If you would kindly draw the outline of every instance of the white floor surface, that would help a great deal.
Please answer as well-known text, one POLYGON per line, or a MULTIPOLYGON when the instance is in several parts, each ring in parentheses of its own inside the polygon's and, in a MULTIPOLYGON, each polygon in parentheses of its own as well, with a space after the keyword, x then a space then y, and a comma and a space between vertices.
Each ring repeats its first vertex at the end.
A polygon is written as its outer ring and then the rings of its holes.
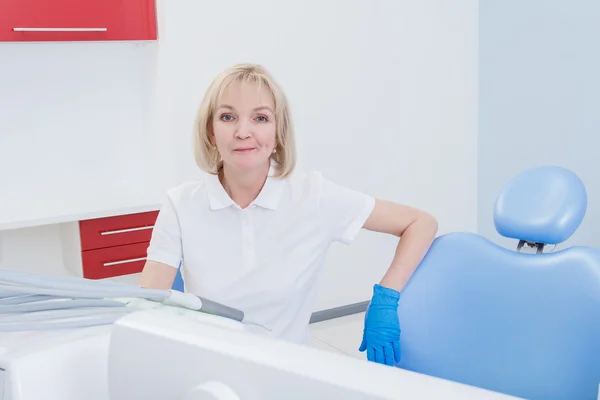
POLYGON ((317 348, 323 349, 345 354, 360 359, 366 360, 366 353, 359 352, 364 324, 364 313, 360 313, 352 315, 316 323, 310 325, 310 330, 312 338, 312 345, 317 348))

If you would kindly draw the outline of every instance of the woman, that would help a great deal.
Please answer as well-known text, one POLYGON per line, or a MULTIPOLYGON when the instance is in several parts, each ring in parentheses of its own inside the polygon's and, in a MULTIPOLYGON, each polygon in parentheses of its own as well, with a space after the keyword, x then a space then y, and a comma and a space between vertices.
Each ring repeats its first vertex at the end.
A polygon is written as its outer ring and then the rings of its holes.
POLYGON ((392 263, 380 283, 375 285, 365 322, 360 351, 367 351, 368 360, 392 365, 400 359, 399 339, 400 331, 397 309, 400 293, 433 241, 437 230, 436 220, 423 211, 379 199, 339 186, 325 179, 318 173, 295 173, 295 141, 287 100, 281 89, 265 69, 257 65, 244 64, 234 66, 217 77, 206 92, 197 116, 194 146, 196 162, 207 175, 199 180, 185 183, 169 191, 154 228, 140 284, 147 288, 168 289, 173 283, 177 270, 181 265, 187 291, 242 310, 281 339, 304 343, 308 336, 308 326, 326 253, 333 240, 350 244, 362 228, 402 237, 392 263))

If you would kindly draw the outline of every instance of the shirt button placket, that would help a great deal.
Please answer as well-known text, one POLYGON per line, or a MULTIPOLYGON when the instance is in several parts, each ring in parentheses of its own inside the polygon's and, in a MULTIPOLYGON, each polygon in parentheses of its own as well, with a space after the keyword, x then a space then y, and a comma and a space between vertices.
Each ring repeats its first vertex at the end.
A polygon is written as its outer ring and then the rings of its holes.
POLYGON ((253 268, 255 260, 254 259, 254 251, 253 228, 250 214, 248 209, 242 211, 242 240, 243 258, 244 268, 253 268))

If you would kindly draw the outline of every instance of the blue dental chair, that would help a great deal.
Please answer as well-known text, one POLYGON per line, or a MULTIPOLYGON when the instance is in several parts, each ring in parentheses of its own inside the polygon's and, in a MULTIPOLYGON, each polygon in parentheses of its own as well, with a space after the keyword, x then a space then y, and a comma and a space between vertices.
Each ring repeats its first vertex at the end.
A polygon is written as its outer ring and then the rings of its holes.
POLYGON ((597 399, 600 382, 600 250, 588 247, 571 247, 554 252, 545 251, 547 246, 562 243, 572 235, 582 222, 587 206, 587 197, 584 185, 574 173, 562 168, 549 166, 530 169, 515 177, 503 190, 496 201, 494 219, 497 231, 502 235, 519 241, 516 249, 506 249, 474 233, 451 233, 437 238, 403 292, 398 306, 402 330, 401 339, 402 359, 398 367, 528 399, 597 399), (522 252, 525 245, 536 248, 535 254, 522 252))
POLYGON ((176 276, 172 285, 172 289, 184 292, 184 281, 182 275, 181 268, 181 264, 179 268, 178 268, 176 276))

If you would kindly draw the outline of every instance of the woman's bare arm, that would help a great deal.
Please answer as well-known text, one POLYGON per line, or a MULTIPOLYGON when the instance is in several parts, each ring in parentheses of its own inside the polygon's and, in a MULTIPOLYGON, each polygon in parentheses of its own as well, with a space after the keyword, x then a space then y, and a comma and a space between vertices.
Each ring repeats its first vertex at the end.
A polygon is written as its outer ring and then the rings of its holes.
POLYGON ((177 273, 177 269, 166 264, 154 261, 147 261, 141 274, 139 281, 140 286, 151 289, 164 290, 171 289, 177 273))
POLYGON ((363 227, 368 230, 395 235, 401 238, 391 265, 379 285, 401 291, 407 283, 427 252, 435 238, 438 227, 436 219, 428 213, 412 207, 382 200, 376 200, 375 208, 363 227))

